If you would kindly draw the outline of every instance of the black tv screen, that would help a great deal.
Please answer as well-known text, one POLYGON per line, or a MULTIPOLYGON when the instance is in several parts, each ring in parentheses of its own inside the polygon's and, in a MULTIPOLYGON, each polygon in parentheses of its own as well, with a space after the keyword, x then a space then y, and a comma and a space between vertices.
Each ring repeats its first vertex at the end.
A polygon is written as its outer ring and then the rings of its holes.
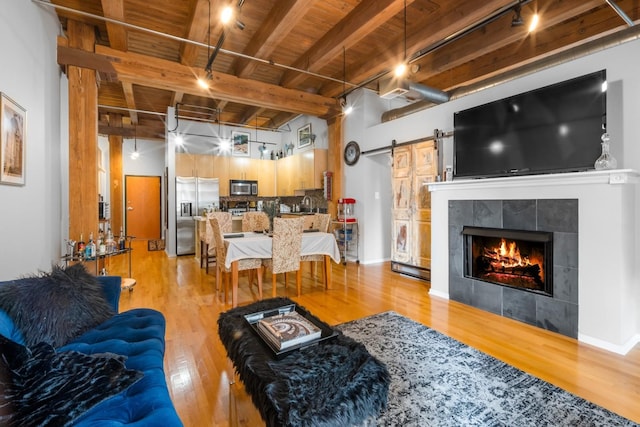
POLYGON ((601 137, 606 127, 606 69, 597 72, 476 107, 454 113, 454 178, 477 178, 579 171, 594 169, 594 163, 601 153, 601 137))

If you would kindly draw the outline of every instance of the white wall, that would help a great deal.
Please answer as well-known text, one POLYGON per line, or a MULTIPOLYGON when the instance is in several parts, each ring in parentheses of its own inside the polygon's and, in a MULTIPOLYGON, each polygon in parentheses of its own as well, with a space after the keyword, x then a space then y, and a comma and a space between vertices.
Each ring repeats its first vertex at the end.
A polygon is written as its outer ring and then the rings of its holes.
POLYGON ((57 263, 61 254, 62 227, 61 212, 61 151, 60 82, 56 56, 56 39, 59 23, 55 14, 28 1, 4 1, 0 14, 0 44, 4 58, 0 69, 0 90, 27 110, 26 131, 26 186, 0 186, 0 280, 6 280, 43 270, 50 270, 52 263, 57 263))

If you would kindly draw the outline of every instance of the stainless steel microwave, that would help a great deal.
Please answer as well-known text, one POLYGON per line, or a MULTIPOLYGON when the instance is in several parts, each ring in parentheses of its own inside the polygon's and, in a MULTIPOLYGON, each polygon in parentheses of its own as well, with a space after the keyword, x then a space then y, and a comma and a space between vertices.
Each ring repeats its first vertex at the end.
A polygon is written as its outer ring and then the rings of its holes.
POLYGON ((258 196, 258 181, 246 180, 230 180, 230 195, 237 196, 241 195, 250 196, 258 196))

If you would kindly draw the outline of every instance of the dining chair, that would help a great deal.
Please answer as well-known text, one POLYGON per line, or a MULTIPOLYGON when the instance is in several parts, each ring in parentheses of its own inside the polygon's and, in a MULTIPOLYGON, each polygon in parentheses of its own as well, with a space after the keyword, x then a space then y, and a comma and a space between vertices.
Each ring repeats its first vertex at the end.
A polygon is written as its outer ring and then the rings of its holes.
MULTIPOLYGON (((328 232, 331 216, 330 214, 315 213, 314 218, 312 224, 312 228, 317 230, 321 232, 328 232)), ((301 256, 301 262, 312 262, 311 267, 312 277, 314 273, 316 265, 316 262, 323 262, 323 271, 324 273, 324 268, 325 256, 321 254, 315 254, 313 255, 309 255, 301 256)), ((325 288, 327 285, 327 279, 326 274, 323 273, 325 288)))
POLYGON ((245 212, 242 217, 242 231, 246 232, 268 230, 269 228, 269 219, 268 215, 264 212, 260 211, 252 211, 250 212, 245 212))
POLYGON ((300 296, 301 290, 301 281, 300 260, 302 245, 302 237, 304 222, 304 218, 274 218, 274 223, 272 247, 272 258, 263 260, 263 266, 270 270, 272 274, 272 297, 276 296, 276 290, 277 274, 281 273, 285 273, 284 279, 285 289, 287 285, 287 272, 296 271, 297 296, 300 296))
MULTIPOLYGON (((223 273, 225 280, 225 304, 229 293, 229 274, 232 268, 225 268, 225 262, 227 249, 224 243, 223 231, 220 223, 216 217, 211 217, 210 221, 215 241, 216 255, 218 262, 216 262, 216 293, 220 291, 220 286, 223 273)), ((238 260, 238 271, 253 270, 257 270, 259 298, 261 301, 263 296, 262 289, 262 276, 263 272, 262 259, 256 258, 248 258, 238 260)))
POLYGON ((216 262, 216 244, 211 223, 211 218, 217 218, 222 230, 222 233, 230 233, 232 230, 232 214, 228 212, 211 212, 207 214, 205 226, 205 233, 204 241, 201 239, 201 268, 204 261, 206 272, 207 275, 209 272, 209 267, 211 264, 216 262))

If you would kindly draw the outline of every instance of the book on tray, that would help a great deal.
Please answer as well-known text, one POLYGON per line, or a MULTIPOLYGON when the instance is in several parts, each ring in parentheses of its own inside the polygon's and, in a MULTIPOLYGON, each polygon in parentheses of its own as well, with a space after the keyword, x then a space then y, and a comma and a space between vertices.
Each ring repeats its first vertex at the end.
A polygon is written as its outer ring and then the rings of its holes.
POLYGON ((261 332, 263 337, 268 340, 277 348, 281 350, 300 344, 305 343, 321 337, 321 329, 297 312, 292 310, 292 312, 280 314, 264 318, 258 321, 258 331, 261 332))

